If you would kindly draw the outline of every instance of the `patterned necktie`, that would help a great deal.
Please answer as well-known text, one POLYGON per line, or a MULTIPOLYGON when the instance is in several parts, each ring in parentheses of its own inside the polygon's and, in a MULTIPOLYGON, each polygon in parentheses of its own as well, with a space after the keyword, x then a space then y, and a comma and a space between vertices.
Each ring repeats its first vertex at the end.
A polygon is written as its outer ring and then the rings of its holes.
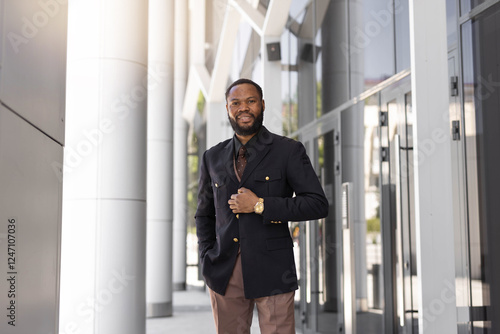
POLYGON ((239 150, 238 155, 238 157, 236 163, 236 168, 239 178, 241 179, 242 176, 247 163, 246 154, 246 147, 242 145, 239 150))

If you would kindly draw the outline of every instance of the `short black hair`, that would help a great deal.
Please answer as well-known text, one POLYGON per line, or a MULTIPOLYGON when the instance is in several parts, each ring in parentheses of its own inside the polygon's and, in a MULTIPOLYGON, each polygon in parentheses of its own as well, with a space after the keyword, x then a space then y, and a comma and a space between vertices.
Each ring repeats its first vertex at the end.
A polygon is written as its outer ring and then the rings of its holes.
POLYGON ((263 99, 263 94, 262 89, 258 84, 253 81, 249 79, 244 78, 240 78, 232 83, 227 89, 225 93, 225 96, 226 102, 229 95, 230 90, 234 87, 243 84, 250 84, 254 86, 257 90, 261 100, 263 99))

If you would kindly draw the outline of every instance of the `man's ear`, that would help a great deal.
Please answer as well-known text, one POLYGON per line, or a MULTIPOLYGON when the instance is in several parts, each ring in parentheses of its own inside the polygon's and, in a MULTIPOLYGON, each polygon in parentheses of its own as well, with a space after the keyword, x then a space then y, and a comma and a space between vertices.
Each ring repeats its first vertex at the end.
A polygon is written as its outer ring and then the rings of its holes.
POLYGON ((226 111, 229 112, 228 106, 227 102, 225 106, 226 107, 226 111))
POLYGON ((265 102, 263 98, 262 100, 262 108, 263 112, 265 109, 265 102))

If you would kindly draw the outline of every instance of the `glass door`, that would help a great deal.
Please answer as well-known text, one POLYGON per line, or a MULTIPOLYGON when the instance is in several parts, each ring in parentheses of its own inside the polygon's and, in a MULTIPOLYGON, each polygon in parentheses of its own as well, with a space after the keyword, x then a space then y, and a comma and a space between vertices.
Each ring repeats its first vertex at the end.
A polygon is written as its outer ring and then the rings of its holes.
POLYGON ((302 325, 302 332, 306 334, 327 333, 342 333, 343 317, 341 286, 342 271, 341 228, 341 181, 340 158, 340 123, 338 118, 334 116, 333 121, 321 129, 322 135, 309 137, 306 133, 301 139, 305 143, 308 154, 319 176, 329 203, 329 215, 323 219, 297 223, 297 242, 299 246, 299 274, 300 290, 299 315, 302 325))
POLYGON ((381 92, 380 97, 381 117, 380 138, 381 142, 380 177, 382 196, 381 204, 382 208, 381 221, 383 252, 384 293, 384 333, 418 333, 418 306, 416 301, 417 283, 414 198, 413 133, 413 112, 411 106, 410 78, 407 78, 381 92))
MULTIPOLYGON (((461 119, 464 123, 458 129, 464 153, 461 163, 465 170, 466 208, 467 219, 465 224, 457 227, 456 235, 461 236, 459 246, 463 251, 457 254, 456 264, 457 272, 457 290, 461 287, 463 291, 457 291, 457 296, 462 297, 457 301, 459 320, 458 328, 461 333, 498 333, 500 329, 500 321, 498 317, 500 306, 500 290, 499 286, 500 274, 497 257, 500 252, 500 244, 497 239, 500 234, 500 207, 497 202, 500 197, 500 182, 498 144, 500 140, 500 73, 498 63, 500 51, 496 46, 500 45, 500 4, 495 4, 462 24, 460 28, 462 53, 461 58, 462 75, 461 82, 461 119)), ((460 179, 455 182, 460 185, 460 179)))
POLYGON ((297 315, 304 334, 333 333, 362 333, 366 334, 387 333, 418 333, 417 275, 416 258, 414 195, 413 136, 413 112, 411 104, 411 85, 409 75, 364 99, 353 106, 364 110, 364 172, 364 211, 367 226, 360 224, 354 228, 366 228, 366 249, 357 243, 354 247, 345 247, 343 239, 347 233, 343 225, 341 150, 342 132, 340 128, 340 120, 344 112, 350 112, 349 108, 301 131, 299 137, 304 144, 319 176, 330 204, 329 216, 321 220, 296 223, 292 229, 299 247, 298 258, 300 289, 298 295, 300 299, 297 315), (346 258, 354 261, 356 270, 346 273, 346 258), (350 301, 346 299, 347 285, 352 287, 350 301), (366 296, 367 300, 365 307, 358 300, 366 296), (363 287, 368 292, 362 296, 363 287), (363 266, 367 270, 358 270, 363 266))

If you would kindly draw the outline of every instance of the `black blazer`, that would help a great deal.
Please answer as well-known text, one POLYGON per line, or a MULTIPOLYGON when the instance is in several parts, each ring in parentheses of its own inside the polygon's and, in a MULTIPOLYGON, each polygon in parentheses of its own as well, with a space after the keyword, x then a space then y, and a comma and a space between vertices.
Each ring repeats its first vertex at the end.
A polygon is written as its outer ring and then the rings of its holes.
POLYGON ((235 173, 233 164, 234 152, 232 138, 220 143, 205 152, 201 161, 197 212, 195 217, 199 242, 199 249, 203 275, 208 286, 217 293, 224 295, 234 267, 239 247, 241 251, 241 256, 245 297, 251 299, 293 291, 298 288, 293 251, 293 244, 287 221, 299 221, 323 218, 328 215, 328 202, 303 145, 291 139, 273 134, 264 127, 258 136, 257 140, 249 150, 248 162, 240 183, 235 173), (235 215, 229 207, 228 200, 241 186, 251 190, 259 197, 264 198, 264 211, 262 215, 252 213, 235 215))

